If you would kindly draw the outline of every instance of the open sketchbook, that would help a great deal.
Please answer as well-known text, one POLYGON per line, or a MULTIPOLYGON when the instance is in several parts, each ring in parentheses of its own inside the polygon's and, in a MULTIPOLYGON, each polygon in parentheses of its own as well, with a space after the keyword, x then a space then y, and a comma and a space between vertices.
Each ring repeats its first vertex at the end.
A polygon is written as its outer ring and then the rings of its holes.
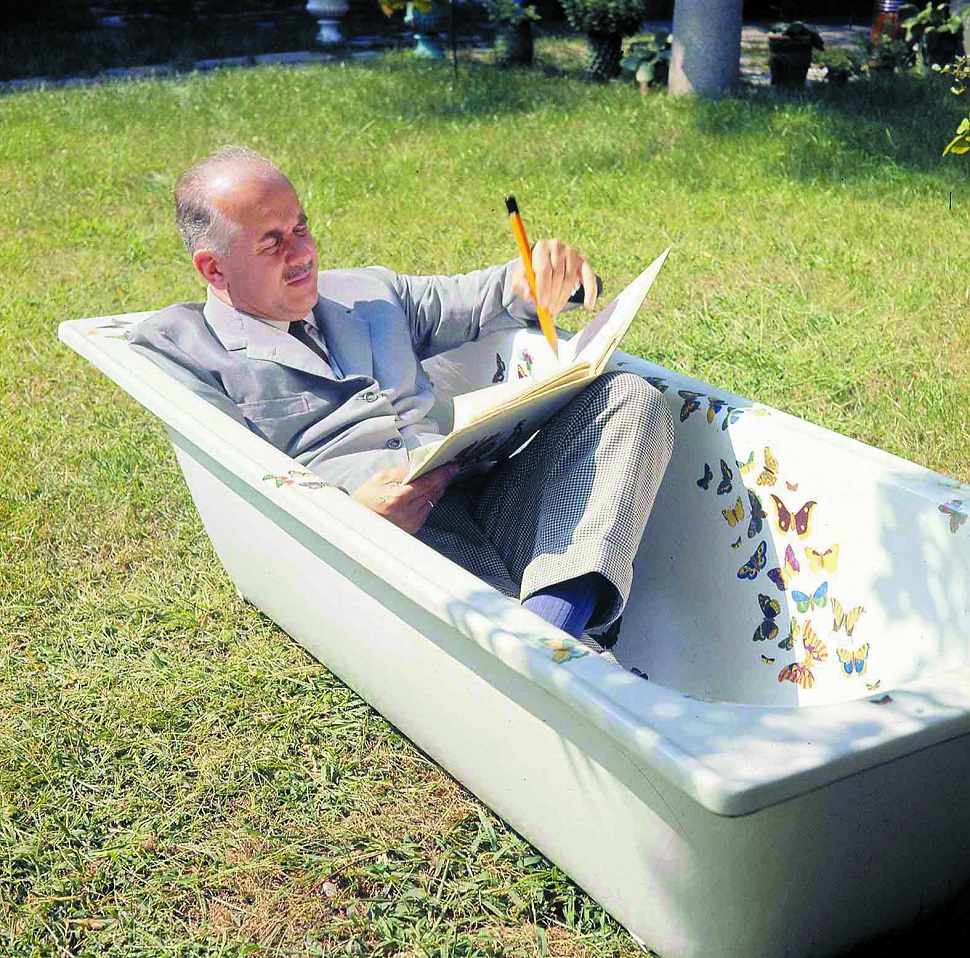
POLYGON ((559 361, 555 359, 549 346, 547 361, 536 364, 532 375, 454 397, 454 430, 443 439, 422 447, 411 454, 411 468, 405 480, 409 482, 434 469, 454 461, 464 466, 475 462, 497 460, 509 456, 603 371, 636 315, 669 252, 669 247, 571 340, 559 343, 559 361))

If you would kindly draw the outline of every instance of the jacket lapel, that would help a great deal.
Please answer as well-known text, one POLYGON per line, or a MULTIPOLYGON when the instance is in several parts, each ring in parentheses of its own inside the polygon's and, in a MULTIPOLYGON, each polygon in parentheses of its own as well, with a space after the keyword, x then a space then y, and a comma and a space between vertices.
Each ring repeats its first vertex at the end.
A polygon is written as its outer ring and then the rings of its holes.
POLYGON ((318 329, 322 329, 327 345, 345 377, 356 376, 373 377, 373 359, 369 327, 365 319, 355 315, 353 309, 321 296, 313 310, 318 329))

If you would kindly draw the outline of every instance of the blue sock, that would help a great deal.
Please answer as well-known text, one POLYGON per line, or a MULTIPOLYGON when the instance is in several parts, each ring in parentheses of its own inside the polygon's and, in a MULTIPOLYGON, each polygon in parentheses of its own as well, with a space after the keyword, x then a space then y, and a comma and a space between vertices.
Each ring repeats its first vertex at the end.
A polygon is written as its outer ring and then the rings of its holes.
POLYGON ((594 611, 600 595, 602 578, 598 573, 589 573, 579 577, 555 584, 532 595, 523 604, 525 608, 576 638, 581 636, 594 611))

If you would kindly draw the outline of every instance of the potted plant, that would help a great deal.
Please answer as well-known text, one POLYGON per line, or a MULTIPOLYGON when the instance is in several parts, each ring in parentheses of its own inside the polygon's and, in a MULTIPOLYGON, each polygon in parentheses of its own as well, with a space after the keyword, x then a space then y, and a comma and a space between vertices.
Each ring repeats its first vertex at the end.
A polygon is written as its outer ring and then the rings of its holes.
POLYGON ((492 23, 496 26, 495 54, 497 62, 504 66, 531 66, 534 53, 534 43, 532 23, 540 18, 535 6, 522 4, 522 0, 482 0, 484 6, 492 23))
POLYGON ((631 77, 644 92, 651 86, 666 86, 668 82, 671 52, 671 38, 666 30, 661 29, 648 34, 647 39, 632 42, 621 60, 620 66, 624 75, 631 77))
POLYGON ((824 44, 818 32, 800 21, 794 21, 789 23, 775 25, 768 36, 769 52, 769 65, 772 85, 791 88, 804 86, 814 50, 824 51, 824 44))
POLYGON ((831 51, 824 51, 818 59, 820 64, 826 69, 826 81, 834 85, 846 85, 851 78, 860 76, 862 71, 862 60, 858 54, 842 50, 835 50, 831 51))
POLYGON ((922 10, 911 4, 906 4, 900 7, 900 26, 904 29, 906 42, 924 65, 934 65, 942 67, 953 60, 957 53, 963 28, 961 16, 951 13, 949 4, 928 2, 922 10))
POLYGON ((868 36, 864 37, 860 43, 865 60, 865 65, 870 75, 892 76, 897 70, 907 69, 912 65, 913 57, 911 48, 905 39, 898 37, 894 25, 888 21, 883 23, 881 32, 878 39, 874 41, 868 36))
POLYGON ((587 76, 593 81, 604 82, 619 75, 622 52, 622 38, 637 32, 643 22, 656 7, 652 0, 561 0, 562 8, 572 28, 586 34, 590 55, 587 67, 587 76))
POLYGON ((442 12, 432 0, 414 0, 410 2, 403 0, 380 0, 380 5, 386 15, 390 16, 403 9, 405 13, 404 22, 414 30, 415 55, 422 58, 441 59, 443 55, 440 45, 440 32, 442 25, 442 12))

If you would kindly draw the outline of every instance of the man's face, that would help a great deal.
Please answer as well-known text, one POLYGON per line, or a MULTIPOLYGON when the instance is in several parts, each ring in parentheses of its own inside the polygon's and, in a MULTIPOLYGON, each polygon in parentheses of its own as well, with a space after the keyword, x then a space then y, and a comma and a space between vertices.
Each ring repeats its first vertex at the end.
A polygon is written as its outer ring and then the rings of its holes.
POLYGON ((318 253, 302 206, 290 182, 276 168, 251 165, 216 173, 211 182, 213 203, 238 227, 230 242, 228 255, 215 255, 215 277, 202 270, 222 299, 226 299, 237 309, 257 317, 279 320, 302 320, 317 301, 318 253))

